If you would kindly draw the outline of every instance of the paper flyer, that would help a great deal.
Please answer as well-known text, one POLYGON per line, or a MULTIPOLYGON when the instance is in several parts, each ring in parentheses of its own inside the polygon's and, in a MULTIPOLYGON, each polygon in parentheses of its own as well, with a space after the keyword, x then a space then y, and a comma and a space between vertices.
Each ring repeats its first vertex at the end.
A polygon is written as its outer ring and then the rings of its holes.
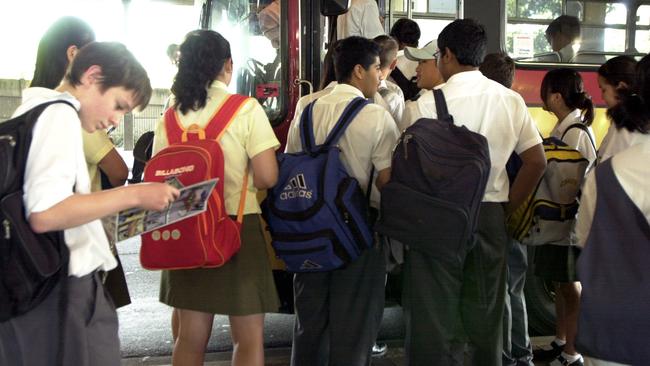
POLYGON ((198 183, 185 187, 174 177, 166 183, 180 189, 179 197, 168 207, 164 210, 160 211, 145 210, 140 208, 135 208, 122 211, 114 217, 106 218, 102 220, 110 242, 111 240, 111 234, 114 234, 115 242, 119 242, 127 239, 193 216, 204 212, 207 208, 207 201, 212 191, 218 182, 218 178, 216 178, 198 183))

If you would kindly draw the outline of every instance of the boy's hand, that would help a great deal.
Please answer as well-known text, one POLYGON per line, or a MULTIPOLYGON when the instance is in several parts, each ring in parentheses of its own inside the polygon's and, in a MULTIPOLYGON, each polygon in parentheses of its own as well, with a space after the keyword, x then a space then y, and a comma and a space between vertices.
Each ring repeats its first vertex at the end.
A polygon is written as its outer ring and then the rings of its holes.
POLYGON ((135 185, 138 189, 136 193, 138 197, 139 202, 138 206, 144 209, 160 211, 168 207, 179 195, 179 190, 165 183, 144 183, 135 185))

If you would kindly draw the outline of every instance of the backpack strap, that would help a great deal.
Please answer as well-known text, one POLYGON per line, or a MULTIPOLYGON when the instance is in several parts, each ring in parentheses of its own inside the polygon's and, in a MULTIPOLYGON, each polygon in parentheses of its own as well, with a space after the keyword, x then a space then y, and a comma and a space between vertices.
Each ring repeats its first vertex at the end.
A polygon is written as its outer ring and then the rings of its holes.
POLYGON ((232 94, 227 97, 217 109, 206 126, 202 128, 195 124, 190 125, 187 129, 180 124, 180 118, 178 118, 177 111, 171 107, 166 110, 165 115, 165 127, 169 144, 171 144, 188 141, 190 135, 198 135, 198 139, 210 139, 219 140, 223 133, 234 119, 234 117, 249 97, 236 94, 232 94))
POLYGON ((417 87, 417 85, 410 80, 408 80, 401 70, 397 66, 392 70, 390 75, 403 92, 405 100, 411 100, 416 96, 417 96, 421 89, 417 87))
POLYGON ((433 93, 436 107, 437 119, 440 120, 444 120, 449 121, 450 124, 453 124, 453 117, 449 114, 445 98, 442 90, 438 89, 433 89, 433 93))
POLYGON ((316 101, 311 102, 305 109, 301 116, 300 127, 302 146, 304 151, 311 154, 316 152, 316 150, 321 150, 336 144, 350 123, 364 106, 370 102, 364 98, 360 97, 356 97, 348 104, 322 145, 316 145, 313 130, 313 107, 316 101))
POLYGON ((587 126, 582 123, 574 123, 566 128, 566 129, 562 135, 561 139, 564 140, 564 138, 568 131, 574 128, 577 128, 585 132, 587 135, 595 152, 597 152, 596 146, 594 141, 589 132, 589 130, 587 126))

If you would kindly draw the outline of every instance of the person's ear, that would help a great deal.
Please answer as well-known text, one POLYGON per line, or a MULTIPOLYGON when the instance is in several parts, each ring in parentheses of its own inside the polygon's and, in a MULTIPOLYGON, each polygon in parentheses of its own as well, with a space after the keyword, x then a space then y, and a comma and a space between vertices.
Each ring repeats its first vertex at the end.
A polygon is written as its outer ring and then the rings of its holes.
POLYGON ((91 85, 100 82, 102 78, 102 70, 100 66, 98 65, 92 65, 84 72, 81 78, 81 83, 85 85, 91 85))
POLYGON ((234 68, 232 58, 228 58, 224 64, 224 71, 227 73, 232 73, 234 68))
POLYGON ((395 69, 397 64, 397 60, 396 57, 390 65, 389 68, 391 71, 395 69))
POLYGON ((66 57, 67 55, 68 64, 71 63, 75 56, 78 51, 78 49, 76 45, 70 45, 66 50, 66 57))
POLYGON ((356 64, 353 69, 352 76, 357 79, 363 79, 365 70, 362 65, 358 64, 356 64))

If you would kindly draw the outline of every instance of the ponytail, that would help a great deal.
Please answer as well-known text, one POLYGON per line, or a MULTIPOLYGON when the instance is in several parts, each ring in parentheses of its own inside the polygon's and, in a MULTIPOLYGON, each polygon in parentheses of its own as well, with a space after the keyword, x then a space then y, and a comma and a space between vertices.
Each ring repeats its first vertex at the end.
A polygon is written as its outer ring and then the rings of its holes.
POLYGON ((594 119, 594 110, 593 103, 590 96, 583 91, 582 93, 578 94, 578 101, 577 106, 582 112, 582 121, 584 125, 589 126, 591 125, 594 119))
POLYGON ((638 95, 627 90, 623 90, 619 92, 620 102, 615 106, 607 110, 607 115, 614 123, 616 128, 619 129, 624 128, 631 132, 638 132, 646 134, 650 132, 650 126, 648 122, 650 119, 650 113, 642 98, 638 95))

